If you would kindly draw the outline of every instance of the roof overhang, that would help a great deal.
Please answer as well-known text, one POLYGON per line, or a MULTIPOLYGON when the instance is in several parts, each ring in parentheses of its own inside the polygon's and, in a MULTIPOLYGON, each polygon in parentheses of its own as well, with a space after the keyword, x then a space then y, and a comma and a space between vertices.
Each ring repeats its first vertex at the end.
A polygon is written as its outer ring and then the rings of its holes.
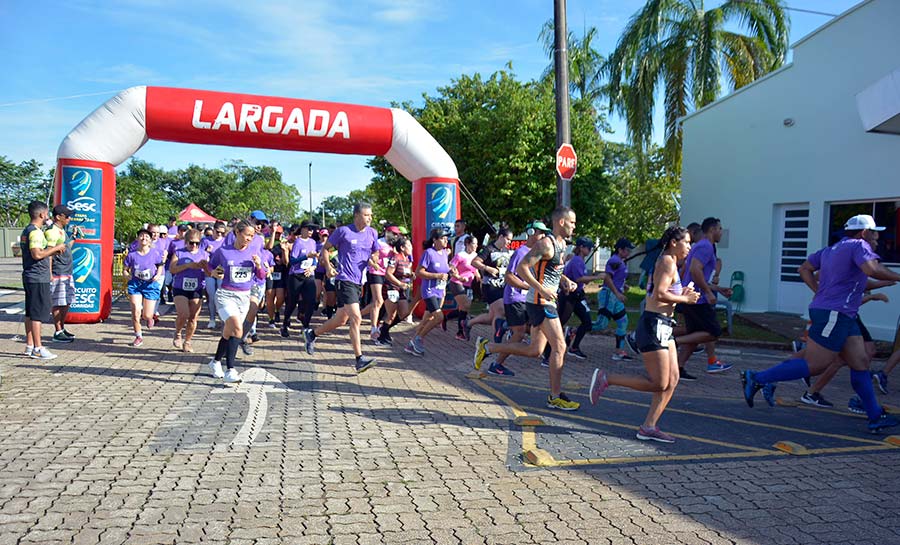
POLYGON ((856 95, 857 105, 859 113, 866 132, 900 134, 900 67, 856 95))

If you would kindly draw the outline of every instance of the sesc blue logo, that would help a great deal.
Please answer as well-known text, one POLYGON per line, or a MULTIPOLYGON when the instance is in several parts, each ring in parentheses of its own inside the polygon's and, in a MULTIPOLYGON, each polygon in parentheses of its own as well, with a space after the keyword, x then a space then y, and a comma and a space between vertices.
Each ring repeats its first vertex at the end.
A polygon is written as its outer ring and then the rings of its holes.
POLYGON ((100 311, 100 244, 82 244, 78 243, 75 247, 72 254, 73 262, 73 275, 75 282, 75 297, 70 307, 71 311, 85 313, 96 313, 100 311))
POLYGON ((426 191, 426 225, 429 230, 441 227, 451 230, 458 215, 457 190, 455 184, 449 183, 428 183, 426 191))
POLYGON ((92 183, 92 178, 90 172, 86 170, 80 169, 72 173, 70 182, 72 189, 79 197, 83 197, 91 187, 92 183))
POLYGON ((76 284, 84 283, 93 270, 96 260, 93 252, 85 246, 80 246, 73 251, 73 274, 76 284))
POLYGON ((64 166, 61 177, 61 202, 67 206, 73 211, 72 222, 82 228, 85 240, 101 240, 101 221, 103 192, 102 191, 102 170, 93 168, 64 166))

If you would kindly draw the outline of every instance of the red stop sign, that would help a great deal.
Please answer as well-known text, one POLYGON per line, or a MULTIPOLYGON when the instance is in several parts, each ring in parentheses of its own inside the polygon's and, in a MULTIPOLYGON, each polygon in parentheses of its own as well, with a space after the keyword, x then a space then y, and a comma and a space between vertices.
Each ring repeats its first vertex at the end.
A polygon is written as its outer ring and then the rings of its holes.
POLYGON ((567 143, 563 143, 556 152, 556 170, 560 178, 569 182, 574 177, 577 169, 577 156, 573 147, 567 143))

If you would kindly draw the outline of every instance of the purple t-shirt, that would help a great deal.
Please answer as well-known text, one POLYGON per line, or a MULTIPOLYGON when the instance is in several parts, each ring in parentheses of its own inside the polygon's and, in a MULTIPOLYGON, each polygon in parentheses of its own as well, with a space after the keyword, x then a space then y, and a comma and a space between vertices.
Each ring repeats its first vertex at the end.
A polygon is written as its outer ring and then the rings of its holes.
MULTIPOLYGON (((583 258, 579 255, 573 255, 566 264, 563 273, 569 280, 575 281, 579 278, 586 275, 586 265, 583 258)), ((585 284, 576 282, 577 286, 576 291, 583 291, 585 284)))
MULTIPOLYGON (((504 287, 504 294, 503 299, 505 304, 522 303, 526 302, 526 297, 528 289, 521 290, 506 283, 504 287)), ((521 278, 516 272, 518 265, 531 248, 523 244, 513 253, 509 261, 507 270, 513 272, 517 278, 521 278)))
POLYGON ((211 254, 221 247, 224 242, 224 238, 217 239, 206 237, 201 240, 200 249, 208 253, 211 254))
POLYGON ((304 239, 297 237, 294 241, 292 246, 290 260, 292 264, 289 269, 290 274, 302 275, 304 270, 318 264, 317 258, 311 258, 307 255, 312 252, 316 252, 317 243, 311 238, 304 239))
POLYGON ((627 266, 618 254, 613 254, 608 260, 605 269, 605 273, 610 276, 613 284, 620 292, 623 292, 628 271, 627 266))
MULTIPOLYGON (((450 269, 447 257, 448 252, 446 249, 439 252, 433 248, 428 248, 424 252, 420 261, 420 267, 424 267, 427 272, 434 273, 449 273, 450 269)), ((447 280, 423 279, 421 285, 421 294, 423 299, 434 298, 442 299, 444 297, 446 288, 447 280)))
MULTIPOLYGON (((198 269, 188 268, 174 275, 173 284, 173 288, 189 292, 204 288, 205 272, 203 269, 198 269)), ((177 257, 177 264, 180 266, 190 263, 196 263, 209 258, 208 254, 199 250, 193 253, 183 248, 175 251, 173 255, 177 257)))
POLYGON ((258 254, 249 246, 242 250, 238 250, 231 245, 224 244, 213 253, 209 261, 209 268, 214 269, 221 265, 224 270, 224 275, 221 288, 233 291, 249 291, 254 283, 254 278, 256 269, 251 257, 258 254))
POLYGON ((172 256, 177 252, 185 248, 185 242, 183 238, 181 239, 170 239, 167 250, 167 257, 165 261, 165 267, 167 271, 171 261, 172 256))
POLYGON ((878 260, 879 256, 873 252, 869 243, 861 239, 844 238, 835 244, 818 251, 808 257, 808 261, 819 273, 818 289, 809 308, 814 309, 834 310, 855 318, 861 305, 868 278, 861 268, 862 264, 868 261, 878 260))
MULTIPOLYGON (((275 263, 274 256, 271 251, 263 247, 259 252, 260 262, 265 266, 268 271, 272 271, 275 263)), ((254 275, 254 285, 258 286, 266 284, 266 277, 260 278, 256 275, 254 275)))
MULTIPOLYGON (((692 259, 697 259, 702 263, 703 269, 703 276, 707 283, 710 283, 715 273, 716 261, 716 254, 715 249, 710 241, 704 238, 692 247, 685 261, 685 265, 681 275, 682 280, 691 283, 693 280, 690 270, 692 259)), ((704 294, 701 290, 701 294, 696 304, 709 304, 704 294)))
POLYGON ((160 261, 160 255, 151 247, 145 255, 141 255, 138 251, 128 253, 123 262, 125 267, 131 270, 132 278, 143 281, 150 281, 157 274, 160 261))
POLYGON ((371 255, 379 250, 377 232, 369 226, 358 232, 354 224, 349 224, 336 229, 330 236, 328 242, 338 250, 338 271, 337 280, 350 282, 359 285, 363 285, 362 276, 371 255))
MULTIPOLYGON (((256 255, 258 255, 259 250, 265 247, 265 240, 260 234, 255 234, 248 247, 253 250, 256 255)), ((224 244, 233 247, 236 236, 234 230, 230 230, 224 237, 224 244)))
POLYGON ((171 226, 169 227, 167 232, 170 237, 174 237, 177 235, 178 231, 178 227, 176 224, 175 226, 171 226))

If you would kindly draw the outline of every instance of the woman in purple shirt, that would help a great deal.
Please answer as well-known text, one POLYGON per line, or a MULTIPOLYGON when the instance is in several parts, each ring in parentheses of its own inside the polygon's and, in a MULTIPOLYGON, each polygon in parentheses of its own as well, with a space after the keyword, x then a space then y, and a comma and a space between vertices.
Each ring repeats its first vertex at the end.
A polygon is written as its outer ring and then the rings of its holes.
POLYGON ((289 337, 289 329, 291 324, 292 314, 302 299, 301 318, 304 329, 309 328, 313 314, 317 306, 315 273, 318 263, 318 253, 316 249, 316 241, 312 238, 313 226, 305 219, 300 226, 298 235, 293 242, 290 254, 288 269, 289 276, 287 285, 288 291, 283 323, 280 332, 282 337, 289 337))
POLYGON ((209 262, 210 276, 221 280, 221 287, 217 290, 216 303, 219 316, 224 322, 223 332, 214 357, 208 364, 215 378, 223 378, 227 384, 239 382, 241 378, 234 367, 235 356, 240 344, 243 333, 243 323, 249 309, 250 301, 250 291, 254 283, 254 278, 264 280, 268 272, 257 253, 249 246, 255 235, 255 228, 242 219, 234 227, 235 236, 233 244, 229 245, 224 244, 212 254, 209 262), (227 373, 223 373, 221 362, 224 357, 228 369, 227 373))
POLYGON ((208 255, 199 249, 200 241, 200 232, 195 229, 190 229, 184 234, 184 248, 175 250, 170 260, 169 270, 173 277, 174 300, 177 313, 173 346, 186 352, 193 352, 192 345, 192 338, 197 326, 197 319, 200 312, 206 272, 208 255), (182 342, 181 329, 186 331, 182 342))
POLYGON ((436 228, 431 231, 429 238, 424 244, 425 249, 415 276, 421 279, 421 294, 426 306, 426 311, 416 330, 416 335, 405 347, 405 352, 420 356, 424 355, 425 351, 423 341, 424 337, 435 327, 441 324, 443 320, 443 313, 442 309, 450 268, 448 261, 448 234, 444 229, 436 228))
POLYGON ((141 324, 140 322, 142 313, 148 329, 152 329, 154 322, 154 314, 156 303, 159 299, 161 282, 164 277, 164 273, 160 255, 152 248, 151 235, 147 229, 140 229, 137 234, 138 247, 124 258, 124 267, 126 272, 130 277, 127 287, 132 314, 132 323, 135 336, 132 346, 138 347, 143 344, 141 324))

